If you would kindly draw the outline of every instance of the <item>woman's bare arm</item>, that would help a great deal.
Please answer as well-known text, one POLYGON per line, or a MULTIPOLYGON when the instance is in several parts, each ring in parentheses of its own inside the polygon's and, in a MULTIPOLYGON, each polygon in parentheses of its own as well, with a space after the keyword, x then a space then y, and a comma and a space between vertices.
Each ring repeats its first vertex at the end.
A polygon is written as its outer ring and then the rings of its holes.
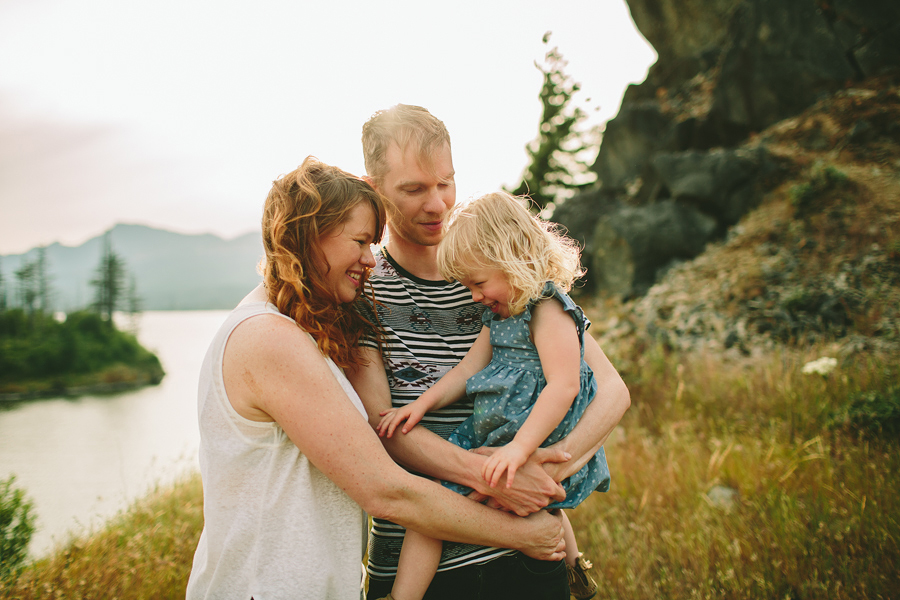
MULTIPOLYGON (((482 495, 495 497, 501 505, 522 516, 532 513, 543 508, 553 501, 562 500, 565 496, 563 489, 550 477, 538 463, 530 463, 518 471, 513 487, 507 489, 504 481, 494 489, 486 485, 481 475, 485 457, 464 450, 422 427, 415 427, 407 434, 380 439, 391 456, 399 463, 425 475, 458 483, 472 488, 482 495)), ((390 390, 381 355, 376 349, 363 349, 364 363, 346 373, 362 399, 373 427, 379 423, 381 413, 391 409, 390 390)), ((550 451, 554 460, 565 460, 565 452, 550 451)))
POLYGON ((397 465, 385 452, 378 438, 347 397, 312 340, 292 323, 275 315, 262 315, 246 320, 234 330, 226 346, 223 371, 228 398, 238 413, 252 420, 277 422, 309 460, 369 513, 386 518, 435 538, 518 549, 532 556, 553 560, 561 559, 563 547, 561 522, 546 514, 533 515, 538 518, 520 519, 474 503, 424 478, 413 476, 397 465))

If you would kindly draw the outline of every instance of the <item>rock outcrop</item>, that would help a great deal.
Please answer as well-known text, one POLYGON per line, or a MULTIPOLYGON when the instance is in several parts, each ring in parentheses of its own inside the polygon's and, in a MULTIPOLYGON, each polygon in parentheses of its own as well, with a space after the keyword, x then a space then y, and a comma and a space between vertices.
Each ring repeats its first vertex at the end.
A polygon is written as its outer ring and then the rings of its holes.
MULTIPOLYGON (((778 186, 767 192, 760 205, 746 214, 722 239, 708 244, 701 254, 687 261, 682 258, 648 289, 637 270, 628 282, 642 293, 624 302, 602 297, 581 298, 594 324, 592 331, 608 354, 621 356, 656 344, 681 352, 711 352, 739 360, 763 356, 787 348, 825 348, 832 357, 870 351, 896 357, 900 351, 900 231, 895 224, 900 223, 900 74, 891 74, 862 81, 823 99, 796 116, 779 122, 760 133, 760 146, 790 165, 778 186)), ((616 262, 647 266, 647 254, 661 242, 644 231, 639 235, 645 256, 619 247, 616 262)), ((608 210, 598 219, 598 238, 601 223, 613 223, 607 238, 637 240, 632 224, 620 226, 617 211, 608 210)), ((599 255, 609 241, 594 240, 590 254, 599 255)), ((599 281, 607 289, 615 289, 622 281, 599 281)), ((602 276, 623 272, 631 276, 629 269, 608 269, 602 276)), ((669 211, 676 201, 669 199, 657 203, 669 211)), ((693 187, 672 179, 673 190, 693 187)), ((704 155, 713 158, 719 150, 704 155)))
MULTIPOLYGON (((636 25, 660 55, 644 83, 628 87, 619 114, 608 123, 594 167, 600 186, 559 206, 552 217, 585 244, 586 287, 590 291, 606 291, 627 297, 641 294, 670 266, 700 253, 707 242, 720 238, 778 182, 784 167, 755 134, 853 83, 900 69, 900 2, 886 0, 627 0, 636 25)), ((863 123, 859 135, 867 134, 863 123)))

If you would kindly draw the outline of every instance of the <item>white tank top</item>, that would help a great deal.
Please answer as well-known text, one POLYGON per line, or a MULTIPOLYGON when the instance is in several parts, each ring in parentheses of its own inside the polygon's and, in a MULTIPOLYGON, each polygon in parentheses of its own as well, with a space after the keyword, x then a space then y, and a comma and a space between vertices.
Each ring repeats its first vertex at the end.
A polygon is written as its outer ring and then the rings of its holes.
MULTIPOLYGON (((313 600, 359 600, 362 588, 361 561, 365 547, 366 517, 360 507, 309 461, 276 423, 253 422, 237 414, 226 395, 222 371, 225 344, 235 328, 247 318, 269 313, 284 317, 270 304, 255 301, 235 308, 217 333, 205 357, 200 376, 198 402, 200 434, 200 467, 203 483, 205 524, 198 544, 187 589, 187 600, 232 598, 246 600, 306 599, 313 600)), ((328 358, 327 363, 364 420, 366 412, 359 398, 341 370, 328 358)))

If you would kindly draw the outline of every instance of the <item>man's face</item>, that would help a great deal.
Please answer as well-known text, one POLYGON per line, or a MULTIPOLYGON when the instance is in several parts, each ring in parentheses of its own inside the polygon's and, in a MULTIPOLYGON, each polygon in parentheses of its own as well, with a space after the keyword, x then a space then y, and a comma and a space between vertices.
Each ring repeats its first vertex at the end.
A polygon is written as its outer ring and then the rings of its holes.
POLYGON ((386 152, 386 160, 389 168, 379 188, 380 192, 387 197, 396 210, 391 212, 388 226, 391 236, 396 236, 407 242, 424 246, 436 246, 442 239, 444 222, 455 202, 455 183, 450 146, 445 144, 443 148, 434 154, 434 174, 425 169, 418 163, 417 148, 409 147, 403 152, 393 143, 386 152))

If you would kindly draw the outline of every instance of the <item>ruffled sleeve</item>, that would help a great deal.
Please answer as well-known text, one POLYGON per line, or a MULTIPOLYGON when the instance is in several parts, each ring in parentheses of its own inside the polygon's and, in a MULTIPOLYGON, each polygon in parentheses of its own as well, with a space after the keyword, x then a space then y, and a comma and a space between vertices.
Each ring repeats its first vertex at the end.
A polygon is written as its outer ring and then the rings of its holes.
POLYGON ((533 308, 540 301, 551 298, 558 300, 562 305, 564 310, 572 317, 576 325, 580 340, 583 347, 583 337, 585 332, 590 325, 590 321, 586 317, 582 309, 573 301, 569 295, 562 291, 552 282, 548 280, 545 284, 540 298, 534 300, 527 305, 523 317, 525 321, 530 322, 533 308))

